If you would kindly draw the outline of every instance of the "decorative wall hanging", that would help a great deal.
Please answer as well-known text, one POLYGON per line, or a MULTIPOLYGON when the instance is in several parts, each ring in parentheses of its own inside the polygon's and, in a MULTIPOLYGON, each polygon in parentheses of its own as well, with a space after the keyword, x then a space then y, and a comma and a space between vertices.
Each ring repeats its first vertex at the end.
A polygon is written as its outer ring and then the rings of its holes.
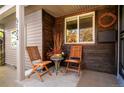
POLYGON ((115 23, 117 18, 116 19, 116 15, 113 15, 115 14, 108 12, 110 13, 105 13, 99 17, 98 23, 101 27, 106 28, 111 26, 115 23), (107 18, 108 16, 110 20, 111 17, 111 21, 105 24, 104 22, 103 24, 103 19, 104 21, 106 17, 107 18))

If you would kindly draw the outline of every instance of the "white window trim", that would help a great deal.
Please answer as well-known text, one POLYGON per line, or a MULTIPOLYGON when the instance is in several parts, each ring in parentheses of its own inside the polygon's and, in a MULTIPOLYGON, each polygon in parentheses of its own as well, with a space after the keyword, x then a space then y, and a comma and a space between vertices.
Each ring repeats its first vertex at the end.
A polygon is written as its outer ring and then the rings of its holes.
POLYGON ((64 43, 67 44, 95 44, 95 33, 96 35, 95 30, 95 11, 91 12, 83 14, 78 15, 65 18, 65 22, 64 20, 65 23, 64 28, 64 43), (92 19, 93 17, 92 21, 93 19, 93 29, 92 34, 93 32, 92 36, 93 34, 93 41, 91 42, 79 42, 79 17, 82 16, 87 16, 88 15, 93 15, 92 19), (77 38, 77 42, 73 43, 67 43, 66 40, 66 20, 68 20, 74 18, 77 17, 77 30, 78 28, 77 35, 78 35, 77 38))

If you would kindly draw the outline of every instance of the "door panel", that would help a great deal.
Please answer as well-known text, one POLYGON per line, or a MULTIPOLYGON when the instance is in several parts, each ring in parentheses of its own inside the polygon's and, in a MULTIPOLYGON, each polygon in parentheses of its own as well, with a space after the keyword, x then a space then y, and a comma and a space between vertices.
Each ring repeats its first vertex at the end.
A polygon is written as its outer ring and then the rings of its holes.
POLYGON ((5 40, 5 37, 3 36, 5 36, 3 31, 0 31, 0 66, 5 64, 5 42, 4 44, 5 40))
POLYGON ((119 67, 119 71, 120 75, 124 78, 124 6, 121 6, 120 9, 120 58, 119 67))

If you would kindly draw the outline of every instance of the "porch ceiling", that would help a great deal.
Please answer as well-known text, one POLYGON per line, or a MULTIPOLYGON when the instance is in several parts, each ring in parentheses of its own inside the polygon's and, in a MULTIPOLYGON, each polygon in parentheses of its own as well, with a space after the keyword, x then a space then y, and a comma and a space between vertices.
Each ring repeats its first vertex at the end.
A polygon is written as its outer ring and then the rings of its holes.
POLYGON ((0 24, 3 24, 9 21, 11 21, 7 19, 11 16, 11 14, 15 13, 16 10, 15 5, 7 5, 2 7, 1 6, 0 13, 0 24))
POLYGON ((32 11, 32 12, 39 9, 43 9, 55 17, 58 17, 67 15, 72 14, 76 12, 85 11, 91 9, 98 8, 96 7, 100 7, 102 6, 94 5, 36 5, 38 6, 34 5, 30 5, 32 6, 28 6, 27 9, 28 10, 27 14, 32 11))
POLYGON ((5 5, 7 6, 3 6, 0 10, 0 20, 15 12, 16 8, 15 10, 15 5, 5 5))

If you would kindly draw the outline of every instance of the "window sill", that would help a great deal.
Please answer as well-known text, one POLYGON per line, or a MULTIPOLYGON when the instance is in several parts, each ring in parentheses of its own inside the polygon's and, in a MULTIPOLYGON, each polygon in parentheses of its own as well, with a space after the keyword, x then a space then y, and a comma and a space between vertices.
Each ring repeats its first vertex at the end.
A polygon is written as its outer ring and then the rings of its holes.
POLYGON ((87 45, 86 44, 90 45, 91 44, 95 44, 95 42, 86 42, 82 43, 63 43, 65 44, 69 44, 69 45, 73 44, 77 45, 80 44, 85 45, 83 44, 87 45))

